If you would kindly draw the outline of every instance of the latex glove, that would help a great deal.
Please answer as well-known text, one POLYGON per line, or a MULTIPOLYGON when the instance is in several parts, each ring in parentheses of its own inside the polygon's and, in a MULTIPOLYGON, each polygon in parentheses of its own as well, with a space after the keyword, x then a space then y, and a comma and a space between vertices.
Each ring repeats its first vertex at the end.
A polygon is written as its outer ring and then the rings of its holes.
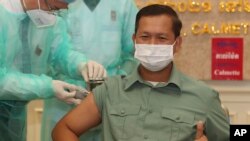
POLYGON ((69 104, 78 104, 82 101, 80 99, 76 99, 75 97, 77 88, 77 86, 71 84, 58 80, 52 80, 52 83, 55 94, 56 97, 61 100, 69 104))
POLYGON ((87 83, 90 80, 99 80, 105 78, 107 75, 106 69, 100 64, 94 61, 89 61, 86 63, 81 63, 79 66, 79 71, 82 76, 87 83))
POLYGON ((204 123, 202 121, 198 121, 197 126, 196 124, 197 128, 196 126, 197 130, 195 140, 196 141, 208 141, 207 137, 204 135, 204 123))
POLYGON ((76 92, 75 97, 77 99, 84 99, 90 92, 85 89, 86 88, 78 87, 76 92))

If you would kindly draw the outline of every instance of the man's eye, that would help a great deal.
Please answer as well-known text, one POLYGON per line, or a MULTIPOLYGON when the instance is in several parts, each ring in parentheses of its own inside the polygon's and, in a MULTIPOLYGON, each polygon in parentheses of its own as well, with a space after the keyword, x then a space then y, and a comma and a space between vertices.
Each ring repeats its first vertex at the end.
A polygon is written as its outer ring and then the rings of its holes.
POLYGON ((165 37, 160 37, 161 40, 167 40, 167 38, 165 37))
POLYGON ((141 36, 141 38, 145 39, 149 37, 150 36, 141 36))

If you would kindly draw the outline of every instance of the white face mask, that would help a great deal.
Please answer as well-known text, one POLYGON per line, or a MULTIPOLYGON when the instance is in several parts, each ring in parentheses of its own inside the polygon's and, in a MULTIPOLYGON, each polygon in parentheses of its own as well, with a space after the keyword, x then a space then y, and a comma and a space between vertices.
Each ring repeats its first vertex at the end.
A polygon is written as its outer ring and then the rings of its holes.
MULTIPOLYGON (((49 13, 48 11, 41 10, 40 5, 40 0, 38 0, 38 5, 39 9, 31 10, 26 11, 26 13, 27 13, 29 17, 32 21, 38 28, 50 26, 54 25, 56 22, 56 17, 53 13, 49 13)), ((23 0, 24 5, 25 7, 25 3, 23 0)))
POLYGON ((175 43, 171 45, 165 45, 147 44, 135 44, 135 52, 134 57, 138 59, 143 66, 147 69, 151 71, 159 71, 166 67, 169 63, 173 61, 173 47, 175 43))

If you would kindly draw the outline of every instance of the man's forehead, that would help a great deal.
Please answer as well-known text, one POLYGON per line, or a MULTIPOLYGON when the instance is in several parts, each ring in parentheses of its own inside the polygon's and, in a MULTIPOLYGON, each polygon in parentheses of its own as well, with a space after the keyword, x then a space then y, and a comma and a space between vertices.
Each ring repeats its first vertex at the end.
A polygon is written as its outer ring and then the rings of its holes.
POLYGON ((142 17, 139 23, 138 27, 138 31, 139 33, 143 33, 148 34, 146 33, 157 34, 171 34, 172 32, 172 21, 170 17, 166 16, 161 16, 161 15, 159 16, 148 16, 142 17))
POLYGON ((163 15, 159 15, 161 16, 146 16, 141 18, 139 22, 139 26, 147 27, 150 26, 155 26, 155 28, 159 27, 160 28, 166 27, 168 28, 172 28, 172 23, 173 23, 171 18, 169 16, 163 15))
POLYGON ((140 19, 140 21, 143 20, 158 19, 161 19, 168 20, 172 21, 172 19, 170 15, 165 14, 162 14, 158 15, 147 15, 149 16, 145 15, 147 16, 142 16, 140 19))

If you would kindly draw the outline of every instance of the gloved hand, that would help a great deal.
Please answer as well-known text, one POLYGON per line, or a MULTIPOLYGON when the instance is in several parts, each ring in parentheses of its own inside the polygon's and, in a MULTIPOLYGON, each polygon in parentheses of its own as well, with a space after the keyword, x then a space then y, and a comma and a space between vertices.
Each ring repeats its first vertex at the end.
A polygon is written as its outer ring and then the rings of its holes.
POLYGON ((86 63, 81 63, 78 68, 79 68, 79 71, 83 78, 84 78, 85 82, 88 82, 90 80, 99 80, 105 78, 107 74, 106 69, 100 64, 94 61, 89 61, 86 63))
POLYGON ((82 101, 80 99, 76 99, 75 97, 77 88, 77 86, 71 84, 58 80, 52 80, 53 89, 55 93, 55 96, 59 99, 66 102, 66 103, 71 104, 78 104, 82 101))
POLYGON ((84 99, 90 92, 85 89, 86 88, 78 87, 76 92, 75 97, 77 99, 84 99))

